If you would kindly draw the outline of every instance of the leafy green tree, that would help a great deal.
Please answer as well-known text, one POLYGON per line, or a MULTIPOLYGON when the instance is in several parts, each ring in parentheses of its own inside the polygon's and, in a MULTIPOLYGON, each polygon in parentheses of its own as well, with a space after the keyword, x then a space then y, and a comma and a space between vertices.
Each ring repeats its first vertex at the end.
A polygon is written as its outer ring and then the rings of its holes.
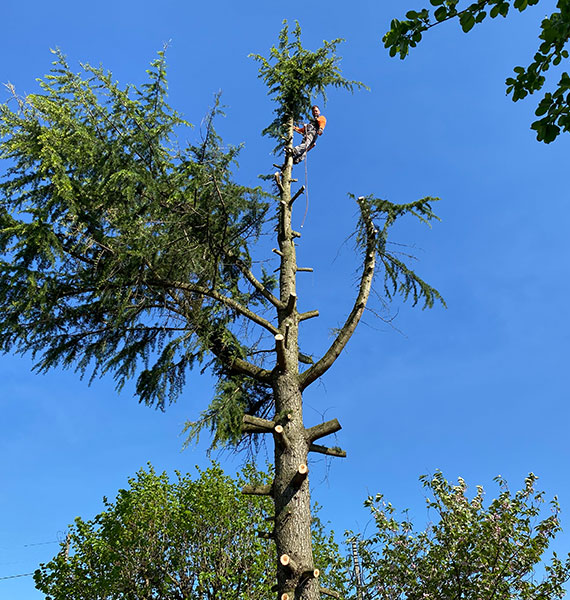
POLYGON ((382 495, 368 498, 365 504, 370 508, 376 527, 375 535, 359 541, 362 564, 366 577, 364 589, 368 598, 423 600, 460 598, 468 600, 527 600, 531 599, 552 600, 565 597, 564 583, 570 578, 570 556, 563 561, 553 552, 549 562, 543 560, 550 543, 561 529, 559 519, 559 506, 555 497, 550 503, 550 515, 543 515, 544 493, 535 489, 536 476, 530 474, 525 480, 524 489, 512 494, 501 477, 495 478, 501 488, 498 497, 485 506, 483 489, 477 485, 477 493, 470 499, 466 493, 467 487, 463 479, 459 478, 457 485, 450 484, 439 471, 432 477, 423 476, 421 480, 428 491, 427 505, 432 522, 425 531, 416 532, 408 514, 399 520, 392 505, 384 501, 382 495))
POLYGON ((207 120, 202 141, 180 148, 174 136, 189 124, 168 106, 164 53, 150 65, 148 82, 140 88, 121 88, 104 69, 83 65, 84 74, 74 73, 59 52, 50 75, 41 80, 41 93, 14 99, 0 109, 0 158, 7 160, 7 177, 0 184, 0 350, 34 355, 39 372, 59 365, 92 372, 92 376, 113 375, 119 388, 134 377, 139 400, 162 409, 180 394, 188 372, 197 365, 218 377, 214 398, 197 423, 189 425, 191 436, 210 427, 214 445, 236 445, 259 434, 269 434, 275 441, 274 482, 244 491, 273 497, 275 509, 274 539, 278 556, 277 575, 280 599, 314 600, 319 596, 318 570, 311 547, 311 505, 307 473, 308 451, 343 457, 344 451, 315 444, 319 439, 341 429, 337 419, 305 428, 301 393, 331 367, 353 334, 364 311, 377 273, 388 299, 397 294, 430 308, 441 296, 411 270, 388 242, 388 233, 396 221, 409 214, 427 223, 434 218, 430 197, 406 204, 395 204, 371 195, 354 197, 359 212, 355 239, 363 262, 354 304, 327 351, 315 359, 300 351, 299 332, 305 320, 318 316, 318 310, 301 311, 296 292, 297 265, 295 243, 301 235, 290 227, 293 205, 302 190, 291 193, 293 123, 309 112, 312 101, 332 87, 354 90, 362 85, 342 77, 335 39, 314 52, 303 48, 299 25, 291 34, 286 24, 268 58, 258 55, 260 74, 276 104, 275 117, 265 131, 287 155, 281 173, 276 174, 274 193, 238 184, 234 171, 237 148, 224 145, 214 129, 217 103, 207 120), (277 232, 278 277, 252 265, 251 247, 266 229, 277 232))
MULTIPOLYGON (((382 39, 391 56, 399 55, 403 59, 407 56, 410 48, 414 48, 422 39, 424 33, 435 26, 450 20, 458 20, 463 32, 468 32, 477 24, 482 22, 488 15, 493 19, 499 16, 506 17, 511 9, 521 12, 534 5, 538 4, 539 0, 481 0, 471 3, 463 3, 458 0, 429 0, 432 7, 408 11, 404 20, 393 19, 390 28, 382 39)), ((542 89, 546 81, 546 73, 550 67, 558 65, 570 55, 565 48, 570 38, 570 2, 566 0, 557 0, 557 10, 542 20, 539 36, 539 45, 532 61, 527 67, 518 66, 514 68, 514 75, 506 80, 507 92, 515 102, 542 89)), ((538 141, 549 143, 556 139, 561 131, 570 131, 570 74, 563 72, 554 91, 545 93, 539 103, 535 113, 538 118, 531 126, 536 132, 538 141)))
MULTIPOLYGON (((273 507, 268 498, 252 498, 240 494, 240 488, 246 483, 267 481, 267 476, 248 466, 236 480, 225 475, 218 464, 199 472, 197 479, 177 473, 177 481, 171 482, 165 473, 157 474, 152 467, 140 470, 129 482, 129 488, 119 490, 114 503, 104 498, 105 510, 90 520, 76 519, 58 555, 35 572, 36 587, 50 600, 129 600, 182 600, 190 598, 262 600, 270 596, 274 581, 275 561, 267 540, 256 534, 256 528, 264 529, 273 515, 273 507)), ((345 582, 344 572, 338 569, 344 563, 332 538, 316 518, 313 528, 315 554, 328 566, 321 575, 322 580, 336 589, 343 589, 345 582)))

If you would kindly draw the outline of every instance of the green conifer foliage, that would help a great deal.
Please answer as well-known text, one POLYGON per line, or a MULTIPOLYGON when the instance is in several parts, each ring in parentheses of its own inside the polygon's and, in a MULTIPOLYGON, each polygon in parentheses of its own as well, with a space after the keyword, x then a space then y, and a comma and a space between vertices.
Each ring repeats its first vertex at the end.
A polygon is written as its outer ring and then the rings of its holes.
POLYGON ((187 424, 191 437, 209 427, 214 445, 235 445, 268 434, 275 442, 274 482, 249 489, 245 493, 271 496, 274 507, 277 586, 280 600, 316 600, 320 595, 318 555, 314 553, 308 469, 309 451, 343 458, 345 451, 314 443, 341 428, 336 420, 308 427, 304 426, 302 392, 333 365, 353 334, 364 312, 377 274, 388 298, 398 295, 429 308, 442 298, 392 250, 387 236, 395 222, 410 215, 430 224, 434 197, 398 205, 371 195, 352 196, 360 213, 354 231, 362 262, 354 304, 328 349, 319 357, 307 357, 302 329, 305 320, 318 316, 318 309, 300 313, 296 289, 298 233, 290 227, 294 201, 291 157, 294 121, 308 114, 313 101, 331 87, 350 91, 364 86, 341 76, 336 39, 313 52, 303 47, 298 23, 291 36, 286 22, 268 58, 255 55, 269 94, 276 103, 275 118, 265 130, 285 153, 284 165, 276 175, 273 193, 240 185, 234 172, 238 148, 224 145, 213 127, 220 102, 211 110, 201 142, 179 149, 175 138, 188 123, 168 106, 164 53, 151 64, 145 86, 121 88, 105 70, 84 65, 82 74, 74 74, 59 51, 50 75, 41 82, 42 92, 25 98, 14 97, 0 112, 0 155, 9 167, 0 187, 0 351, 33 354, 40 372, 59 365, 100 376, 113 374, 119 388, 134 378, 139 400, 162 409, 180 394, 188 372, 194 367, 211 370, 217 380, 214 398, 197 423, 187 424), (277 278, 252 264, 252 248, 263 231, 276 232, 278 263, 277 278))
MULTIPOLYGON (((266 302, 259 290, 241 291, 239 282, 250 265, 249 245, 257 239, 267 215, 267 197, 261 190, 238 186, 231 174, 238 148, 223 148, 212 121, 220 110, 217 101, 207 120, 202 143, 178 149, 174 134, 189 126, 166 102, 167 87, 164 55, 161 51, 148 71, 149 81, 138 90, 131 86, 121 89, 109 73, 85 64, 83 76, 73 73, 62 54, 57 51, 54 68, 41 83, 41 92, 0 109, 1 155, 10 165, 6 179, 0 185, 2 200, 0 212, 0 303, 4 315, 0 327, 0 346, 4 351, 31 352, 37 360, 37 370, 44 371, 57 365, 72 366, 84 373, 91 366, 94 375, 113 374, 119 387, 136 375, 139 399, 160 408, 180 393, 187 372, 215 349, 221 359, 214 358, 214 368, 225 375, 222 363, 247 353, 228 328, 239 316, 266 302)), ((260 286, 271 290, 273 279, 263 273, 260 286)))

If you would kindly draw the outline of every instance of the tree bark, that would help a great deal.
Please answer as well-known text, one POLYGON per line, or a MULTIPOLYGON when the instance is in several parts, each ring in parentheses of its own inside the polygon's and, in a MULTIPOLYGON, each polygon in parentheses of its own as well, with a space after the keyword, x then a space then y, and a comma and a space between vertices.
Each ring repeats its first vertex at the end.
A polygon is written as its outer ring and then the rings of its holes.
MULTIPOLYGON (((275 506, 275 539, 278 562, 278 598, 286 597, 302 600, 318 600, 320 595, 317 577, 305 577, 307 572, 318 572, 313 563, 311 531, 311 509, 309 482, 306 472, 309 446, 303 421, 302 396, 300 387, 298 334, 300 318, 297 309, 296 280, 297 266, 294 240, 296 236, 291 227, 292 198, 291 193, 291 180, 292 160, 290 154, 286 153, 285 165, 281 174, 278 235, 280 266, 280 299, 282 307, 278 309, 278 329, 283 338, 276 351, 276 368, 273 372, 273 385, 276 413, 275 421, 281 425, 282 436, 288 443, 275 443, 275 477, 273 485, 273 495, 275 506), (287 414, 287 419, 279 417, 287 414)), ((293 125, 292 119, 288 127, 287 148, 292 149, 293 125)))

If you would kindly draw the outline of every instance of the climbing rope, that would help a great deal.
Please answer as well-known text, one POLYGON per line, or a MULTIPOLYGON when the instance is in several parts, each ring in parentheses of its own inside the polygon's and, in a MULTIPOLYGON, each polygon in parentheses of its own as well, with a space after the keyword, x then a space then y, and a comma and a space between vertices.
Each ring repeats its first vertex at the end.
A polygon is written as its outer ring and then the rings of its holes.
POLYGON ((305 191, 306 203, 306 207, 301 226, 299 227, 303 228, 308 212, 309 205, 308 184, 308 168, 307 166, 308 150, 305 154, 304 160, 305 164, 305 191))

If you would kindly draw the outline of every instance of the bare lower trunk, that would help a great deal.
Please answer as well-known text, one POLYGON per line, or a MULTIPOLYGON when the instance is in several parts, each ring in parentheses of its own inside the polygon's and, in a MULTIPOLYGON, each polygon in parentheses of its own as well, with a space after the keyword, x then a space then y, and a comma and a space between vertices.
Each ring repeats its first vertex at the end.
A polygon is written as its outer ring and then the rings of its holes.
POLYGON ((276 379, 275 388, 275 396, 277 413, 286 416, 283 420, 283 430, 287 438, 287 444, 280 443, 276 438, 275 453, 275 476, 273 492, 275 507, 275 538, 278 560, 278 587, 280 600, 291 600, 296 597, 305 600, 314 600, 319 597, 318 573, 313 562, 311 538, 311 507, 307 465, 308 445, 302 418, 302 399, 297 380, 286 373, 276 379))

